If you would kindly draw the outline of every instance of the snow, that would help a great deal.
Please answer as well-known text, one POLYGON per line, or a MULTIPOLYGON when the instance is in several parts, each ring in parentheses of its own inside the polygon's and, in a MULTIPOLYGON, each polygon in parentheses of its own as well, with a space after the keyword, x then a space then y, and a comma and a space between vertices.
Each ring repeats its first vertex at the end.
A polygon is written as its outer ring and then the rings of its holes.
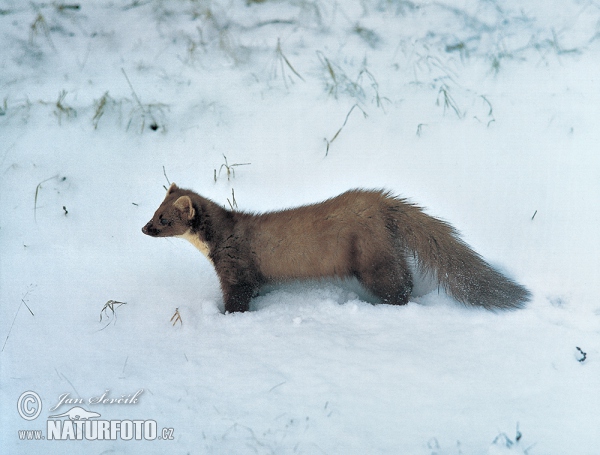
POLYGON ((596 454, 600 445, 598 425, 600 362, 600 239, 599 120, 600 5, 594 1, 365 1, 361 2, 198 0, 99 1, 42 3, 0 2, 0 261, 0 448, 10 454, 92 453, 337 454, 596 454), (316 202, 354 187, 386 188, 426 207, 428 213, 450 221, 479 253, 534 292, 526 309, 497 313, 465 307, 435 291, 400 307, 378 305, 353 282, 303 282, 271 287, 253 300, 250 313, 225 315, 217 277, 209 261, 182 239, 151 239, 140 232, 162 200, 167 179, 228 207, 234 190, 239 210, 262 211, 316 202), (18 430, 46 430, 47 416, 68 411, 69 403, 50 411, 64 393, 85 400, 83 407, 109 420, 152 420, 173 430, 173 440, 20 440, 18 430), (20 395, 35 390, 44 404, 37 420, 26 421, 16 412, 20 395), (131 395, 143 388, 137 404, 89 404, 90 397, 131 395), (182 322, 170 321, 177 308, 182 322))

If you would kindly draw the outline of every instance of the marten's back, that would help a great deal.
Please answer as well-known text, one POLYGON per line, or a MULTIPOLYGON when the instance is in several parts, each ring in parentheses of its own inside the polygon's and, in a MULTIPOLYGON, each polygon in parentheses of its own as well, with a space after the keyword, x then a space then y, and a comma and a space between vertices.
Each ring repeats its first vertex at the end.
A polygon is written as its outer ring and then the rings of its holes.
POLYGON ((272 279, 316 278, 330 276, 344 277, 352 274, 353 263, 359 255, 371 254, 378 249, 391 247, 391 238, 385 226, 385 194, 380 191, 370 191, 352 190, 323 202, 286 210, 250 216, 244 222, 251 250, 262 274, 266 277, 272 279))

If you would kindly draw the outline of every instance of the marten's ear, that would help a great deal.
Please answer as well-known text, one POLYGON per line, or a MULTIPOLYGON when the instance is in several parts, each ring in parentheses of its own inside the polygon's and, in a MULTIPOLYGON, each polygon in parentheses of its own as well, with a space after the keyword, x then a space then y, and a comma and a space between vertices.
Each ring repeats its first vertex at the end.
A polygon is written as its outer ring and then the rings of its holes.
POLYGON ((182 212, 186 216, 188 220, 192 219, 195 215, 195 210, 193 206, 192 202, 189 196, 181 196, 175 201, 174 206, 182 212))
POLYGON ((171 194, 174 191, 178 189, 177 185, 174 183, 172 183, 167 191, 167 194, 171 194))

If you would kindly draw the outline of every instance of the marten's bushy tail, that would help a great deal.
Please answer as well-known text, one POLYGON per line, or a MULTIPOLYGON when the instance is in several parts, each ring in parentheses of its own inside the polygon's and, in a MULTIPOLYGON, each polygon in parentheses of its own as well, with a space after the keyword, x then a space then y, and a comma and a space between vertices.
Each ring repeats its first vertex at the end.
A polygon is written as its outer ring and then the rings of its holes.
POLYGON ((416 256, 417 265, 421 273, 434 273, 440 286, 450 295, 464 304, 479 305, 489 309, 502 309, 521 308, 530 298, 531 294, 527 289, 499 272, 492 267, 463 241, 456 230, 447 223, 424 213, 421 208, 400 199, 395 199, 400 205, 392 204, 390 208, 394 213, 399 236, 406 250, 416 256))

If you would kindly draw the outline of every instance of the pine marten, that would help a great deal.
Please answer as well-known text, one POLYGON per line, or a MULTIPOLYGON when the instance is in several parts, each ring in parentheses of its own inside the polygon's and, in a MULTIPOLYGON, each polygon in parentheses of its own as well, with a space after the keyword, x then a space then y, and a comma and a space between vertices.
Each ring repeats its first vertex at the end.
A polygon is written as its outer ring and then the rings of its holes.
POLYGON ((420 207, 385 191, 354 189, 320 203, 284 210, 259 214, 228 210, 190 190, 182 189, 172 183, 164 200, 150 221, 143 227, 142 232, 153 237, 177 237, 187 239, 213 263, 223 292, 226 313, 248 311, 250 301, 262 285, 290 280, 336 277, 343 278, 354 277, 385 304, 405 305, 410 297, 415 273, 428 275, 451 296, 462 303, 493 309, 521 308, 530 298, 529 291, 493 268, 465 243, 454 228, 447 223, 424 213, 420 207))

